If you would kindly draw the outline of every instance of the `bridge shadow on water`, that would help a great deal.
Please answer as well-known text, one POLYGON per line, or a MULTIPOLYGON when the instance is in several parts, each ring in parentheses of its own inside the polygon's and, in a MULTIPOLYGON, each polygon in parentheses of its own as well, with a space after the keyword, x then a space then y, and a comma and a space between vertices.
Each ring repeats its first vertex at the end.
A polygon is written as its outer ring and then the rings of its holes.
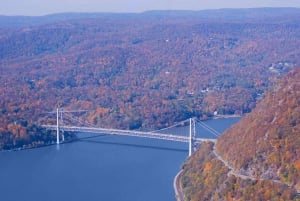
POLYGON ((180 148, 167 147, 150 145, 143 145, 135 143, 127 143, 117 142, 107 141, 107 138, 102 140, 101 141, 101 137, 106 137, 111 135, 103 134, 98 134, 100 135, 85 137, 78 137, 78 139, 73 142, 84 142, 98 144, 115 145, 119 146, 132 147, 148 149, 164 150, 171 151, 179 152, 183 152, 187 153, 188 152, 188 148, 184 149, 180 148))

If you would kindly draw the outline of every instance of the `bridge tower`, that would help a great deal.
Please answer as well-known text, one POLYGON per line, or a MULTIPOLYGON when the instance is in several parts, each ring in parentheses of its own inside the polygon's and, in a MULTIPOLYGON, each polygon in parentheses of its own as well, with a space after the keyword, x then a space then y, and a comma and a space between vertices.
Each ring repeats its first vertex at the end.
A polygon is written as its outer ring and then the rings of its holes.
MULTIPOLYGON (((76 113, 85 112, 88 110, 74 110, 68 111, 64 110, 61 108, 57 108, 56 111, 50 113, 56 113, 56 144, 60 144, 60 143, 65 141, 64 131, 64 127, 63 114, 68 113, 76 113), (60 132, 61 134, 61 142, 60 139, 60 132)), ((75 118, 70 117, 73 119, 75 118)), ((78 120, 74 120, 77 121, 78 123, 78 120)))
POLYGON ((194 143, 196 136, 195 121, 193 118, 190 118, 189 136, 189 157, 191 156, 194 150, 194 143))
POLYGON ((64 132, 61 128, 60 130, 60 124, 59 122, 61 121, 61 125, 63 125, 63 109, 57 108, 56 113, 56 122, 57 120, 56 125, 56 144, 60 144, 60 138, 59 140, 60 131, 62 132, 62 143, 64 140, 64 132))
POLYGON ((58 107, 56 113, 57 114, 56 117, 57 124, 56 125, 56 132, 57 130, 56 135, 56 144, 60 144, 59 137, 59 131, 60 133, 59 128, 59 115, 60 111, 58 107))

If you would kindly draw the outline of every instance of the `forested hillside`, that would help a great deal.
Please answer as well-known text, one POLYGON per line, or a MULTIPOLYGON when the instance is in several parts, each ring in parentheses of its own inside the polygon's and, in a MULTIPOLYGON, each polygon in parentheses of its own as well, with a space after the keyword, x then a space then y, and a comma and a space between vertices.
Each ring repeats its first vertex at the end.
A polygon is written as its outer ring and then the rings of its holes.
POLYGON ((234 126, 225 134, 221 137, 217 145, 217 149, 228 161, 232 161, 232 165, 237 169, 255 177, 271 179, 279 179, 287 183, 292 186, 296 186, 300 191, 300 102, 300 68, 291 72, 275 86, 269 91, 264 99, 251 114, 246 116, 239 124, 234 126))
POLYGON ((265 97, 252 112, 243 118, 240 122, 233 126, 220 137, 214 150, 213 145, 203 145, 200 149, 187 163, 184 167, 185 172, 182 181, 188 200, 300 200, 299 196, 300 190, 300 91, 300 67, 289 73, 275 85, 272 89, 268 91, 265 97), (226 164, 219 159, 221 158, 229 164, 226 164))
POLYGON ((296 9, 247 9, 243 10, 225 10, 190 12, 186 11, 170 12, 149 12, 138 14, 78 14, 46 16, 38 18, 10 17, 1 17, 0 38, 0 138, 3 144, 16 145, 16 139, 23 138, 29 133, 28 129, 48 112, 60 107, 67 109, 84 109, 89 111, 82 117, 91 123, 106 127, 133 129, 147 129, 164 127, 189 117, 210 118, 216 110, 219 114, 242 114, 250 112, 256 106, 256 101, 262 97, 264 92, 275 80, 300 63, 300 34, 300 11, 296 9))

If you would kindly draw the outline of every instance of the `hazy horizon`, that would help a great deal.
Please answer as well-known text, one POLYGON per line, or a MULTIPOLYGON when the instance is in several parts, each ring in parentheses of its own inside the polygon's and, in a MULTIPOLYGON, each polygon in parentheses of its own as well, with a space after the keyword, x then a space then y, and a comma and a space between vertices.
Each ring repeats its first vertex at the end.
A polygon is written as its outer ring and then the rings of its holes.
POLYGON ((238 0, 227 0, 225 3, 224 0, 188 0, 183 2, 182 0, 131 0, 124 1, 120 0, 111 1, 107 0, 65 0, 63 3, 59 0, 46 0, 42 1, 38 0, 25 0, 21 2, 18 0, 11 0, 8 2, 0 2, 0 15, 5 15, 12 16, 16 15, 33 16, 38 16, 58 13, 73 12, 101 12, 124 13, 138 13, 153 10, 203 10, 212 9, 235 8, 248 8, 271 7, 291 7, 300 8, 300 0, 288 0, 284 1, 278 0, 246 0, 242 1, 238 0))

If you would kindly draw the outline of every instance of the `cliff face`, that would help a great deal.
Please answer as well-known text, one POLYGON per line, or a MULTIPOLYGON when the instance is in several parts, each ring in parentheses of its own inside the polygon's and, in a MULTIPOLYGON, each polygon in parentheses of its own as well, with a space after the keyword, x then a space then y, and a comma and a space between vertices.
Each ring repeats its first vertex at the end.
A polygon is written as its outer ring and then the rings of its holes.
POLYGON ((245 172, 245 174, 264 179, 277 179, 290 185, 300 188, 300 98, 300 69, 296 69, 283 78, 272 90, 267 93, 265 98, 257 105, 256 109, 225 133, 219 140, 216 147, 217 151, 237 170, 245 172))
POLYGON ((185 173, 182 180, 182 184, 189 200, 298 200, 300 189, 300 75, 300 67, 290 72, 283 78, 266 94, 264 98, 251 113, 244 117, 240 122, 233 126, 222 135, 215 146, 210 148, 204 146, 185 164, 184 169, 185 173), (214 169, 213 166, 218 166, 222 158, 223 166, 229 168, 225 173, 223 168, 214 169), (207 171, 210 166, 211 173, 207 171), (203 149, 207 150, 205 155, 203 149), (207 159, 208 155, 212 158, 207 159))

